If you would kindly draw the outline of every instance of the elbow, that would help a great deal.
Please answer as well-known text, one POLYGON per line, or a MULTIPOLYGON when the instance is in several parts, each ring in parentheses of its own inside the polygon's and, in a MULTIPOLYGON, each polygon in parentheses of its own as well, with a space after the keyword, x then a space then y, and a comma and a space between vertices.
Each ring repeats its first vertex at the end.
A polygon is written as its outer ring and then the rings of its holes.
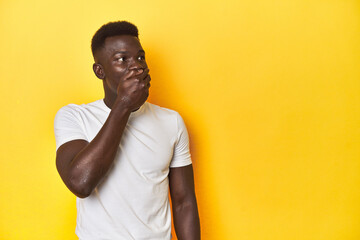
POLYGON ((94 189, 88 182, 89 181, 77 181, 73 179, 69 184, 68 187, 71 192, 75 195, 80 198, 86 198, 90 196, 94 189))
POLYGON ((89 197, 91 194, 91 192, 83 191, 77 191, 71 190, 73 194, 77 196, 79 198, 83 198, 81 199, 89 197))
POLYGON ((174 204, 173 207, 174 211, 179 212, 181 212, 191 210, 191 211, 196 209, 197 212, 197 205, 196 200, 192 199, 188 201, 184 201, 180 203, 174 204))
POLYGON ((78 168, 79 167, 67 168, 58 164, 58 161, 57 163, 57 169, 61 178, 68 189, 75 195, 80 198, 85 198, 89 197, 95 188, 96 186, 89 173, 85 171, 85 172, 78 168))
POLYGON ((180 212, 185 210, 188 209, 197 209, 197 203, 196 198, 194 194, 189 194, 187 195, 174 197, 172 200, 173 206, 174 211, 180 212))
POLYGON ((92 192, 92 189, 88 188, 90 187, 81 186, 74 186, 71 188, 69 188, 71 192, 75 195, 80 198, 86 198, 90 196, 92 192))

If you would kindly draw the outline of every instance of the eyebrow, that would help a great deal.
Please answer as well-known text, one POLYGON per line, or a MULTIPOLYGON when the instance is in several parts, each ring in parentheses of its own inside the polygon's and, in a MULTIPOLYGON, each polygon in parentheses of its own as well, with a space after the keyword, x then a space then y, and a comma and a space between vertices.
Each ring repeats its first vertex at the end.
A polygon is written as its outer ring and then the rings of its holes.
MULTIPOLYGON (((127 51, 117 51, 113 53, 113 55, 121 53, 119 54, 125 54, 129 52, 127 51)), ((138 53, 145 53, 145 51, 141 49, 141 50, 138 51, 138 53)))

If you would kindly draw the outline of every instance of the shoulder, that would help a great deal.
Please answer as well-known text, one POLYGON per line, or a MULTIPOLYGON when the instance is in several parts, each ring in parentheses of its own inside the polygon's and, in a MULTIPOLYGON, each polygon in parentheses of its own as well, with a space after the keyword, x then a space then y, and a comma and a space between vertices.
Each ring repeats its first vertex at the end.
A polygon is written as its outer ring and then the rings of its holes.
POLYGON ((55 119, 59 117, 64 115, 71 116, 78 116, 84 113, 99 110, 106 110, 101 104, 102 99, 89 103, 85 104, 69 104, 59 109, 56 115, 55 119))
POLYGON ((170 126, 175 129, 179 130, 185 127, 185 124, 181 116, 177 111, 167 108, 161 107, 157 105, 150 103, 146 102, 145 111, 149 114, 153 115, 157 120, 161 121, 164 126, 170 126))
POLYGON ((146 103, 146 110, 155 115, 166 118, 166 117, 175 119, 179 117, 180 117, 180 115, 177 111, 167 108, 163 107, 147 102, 146 103))
POLYGON ((73 104, 69 104, 59 109, 56 114, 55 118, 55 122, 63 118, 69 118, 76 117, 79 113, 79 105, 73 104))

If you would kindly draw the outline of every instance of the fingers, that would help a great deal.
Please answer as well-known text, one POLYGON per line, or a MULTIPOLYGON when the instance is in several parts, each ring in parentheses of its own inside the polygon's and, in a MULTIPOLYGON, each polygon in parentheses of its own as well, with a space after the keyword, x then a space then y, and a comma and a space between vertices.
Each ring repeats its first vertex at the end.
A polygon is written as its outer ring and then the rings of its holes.
POLYGON ((149 69, 147 67, 146 69, 142 69, 132 70, 127 73, 124 78, 124 80, 127 80, 135 77, 139 77, 139 79, 143 80, 148 74, 149 73, 149 69))
POLYGON ((126 80, 130 81, 129 80, 136 82, 140 88, 147 89, 149 89, 151 85, 150 83, 151 79, 150 75, 149 74, 148 75, 149 71, 147 68, 142 74, 138 76, 130 77, 126 80))
POLYGON ((151 79, 150 75, 148 74, 144 79, 145 85, 148 89, 151 85, 150 83, 151 79))
POLYGON ((144 71, 146 75, 148 74, 150 70, 148 69, 150 68, 146 68, 144 71))
POLYGON ((145 69, 141 75, 139 75, 139 77, 141 80, 150 81, 150 75, 147 73, 149 73, 149 69, 145 69))

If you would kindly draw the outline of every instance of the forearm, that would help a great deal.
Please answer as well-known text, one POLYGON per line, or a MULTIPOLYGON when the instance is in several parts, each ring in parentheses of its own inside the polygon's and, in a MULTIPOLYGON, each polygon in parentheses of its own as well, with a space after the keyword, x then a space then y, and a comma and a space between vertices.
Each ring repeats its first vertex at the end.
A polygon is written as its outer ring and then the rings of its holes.
POLYGON ((106 121, 94 139, 73 158, 69 165, 69 183, 73 189, 71 189, 77 196, 86 197, 91 194, 91 193, 108 171, 112 164, 116 155, 121 138, 129 117, 130 113, 127 109, 121 106, 121 103, 115 103, 106 121))
POLYGON ((173 203, 173 207, 174 225, 178 240, 200 240, 200 224, 197 205, 195 196, 189 200, 182 203, 173 203))

